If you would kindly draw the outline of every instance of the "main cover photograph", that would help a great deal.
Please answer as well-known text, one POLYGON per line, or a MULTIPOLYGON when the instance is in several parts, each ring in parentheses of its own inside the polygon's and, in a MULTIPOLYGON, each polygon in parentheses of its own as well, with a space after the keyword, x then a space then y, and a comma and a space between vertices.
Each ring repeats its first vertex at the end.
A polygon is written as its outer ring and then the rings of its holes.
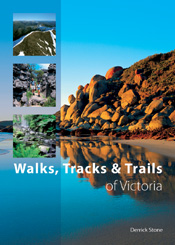
POLYGON ((2 107, 0 117, 0 175, 1 191, 0 214, 2 235, 0 239, 0 244, 17 245, 51 244, 64 245, 134 245, 175 244, 175 87, 174 11, 175 4, 168 0, 163 6, 158 0, 145 2, 91 1, 84 3, 79 1, 53 2, 51 8, 48 2, 37 2, 31 1, 27 10, 25 6, 19 8, 19 12, 11 13, 12 21, 7 21, 12 32, 2 38, 1 43, 4 60, 1 67, 2 80, 0 82, 3 87, 0 98, 2 107), (36 14, 33 9, 32 4, 36 5, 36 14))

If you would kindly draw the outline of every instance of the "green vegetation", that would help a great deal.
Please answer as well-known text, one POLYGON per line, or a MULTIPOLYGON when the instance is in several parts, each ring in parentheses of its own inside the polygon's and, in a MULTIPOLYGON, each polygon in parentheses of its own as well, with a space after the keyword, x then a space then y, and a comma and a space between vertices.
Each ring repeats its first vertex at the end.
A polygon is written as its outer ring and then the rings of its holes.
POLYGON ((40 152, 39 147, 38 149, 35 145, 29 146, 31 147, 24 145, 26 144, 20 143, 15 147, 13 149, 13 157, 16 158, 38 158, 45 157, 40 155, 40 152))
POLYGON ((143 69, 143 74, 146 78, 145 83, 146 84, 136 91, 140 94, 141 98, 152 96, 163 96, 161 97, 169 96, 173 94, 175 95, 175 85, 174 87, 175 81, 175 51, 171 51, 171 52, 163 54, 155 54, 137 62, 133 65, 127 69, 125 69, 122 75, 120 80, 123 82, 126 82, 130 84, 134 84, 134 80, 135 72, 136 69, 143 69))
POLYGON ((18 45, 13 48, 13 54, 14 56, 18 56, 21 50, 22 51, 23 51, 26 57, 27 56, 44 56, 49 55, 47 56, 55 55, 55 48, 53 45, 53 41, 51 35, 49 31, 45 32, 39 31, 33 33, 27 37, 18 45), (52 54, 51 55, 49 48, 48 50, 48 46, 51 50, 52 54), (46 41, 47 43, 44 42, 46 41), (49 47, 48 45, 49 43, 49 47))
POLYGON ((29 71, 31 75, 30 74, 31 78, 37 79, 36 78, 35 72, 36 68, 36 65, 34 64, 27 64, 27 65, 29 69, 29 71))
POLYGON ((56 119, 55 115, 27 115, 23 117, 25 118, 25 120, 29 123, 29 127, 33 130, 38 132, 47 133, 49 135, 53 134, 54 135, 55 135, 55 131, 56 119))
POLYGON ((37 20, 37 22, 31 21, 14 21, 13 24, 13 40, 16 40, 25 35, 31 32, 32 31, 40 30, 39 26, 42 25, 43 29, 45 27, 51 27, 51 28, 56 26, 56 22, 54 21, 42 21, 38 22, 37 20))
POLYGON ((54 115, 28 115, 24 116, 24 119, 28 122, 29 126, 27 130, 27 132, 33 131, 33 133, 31 134, 26 134, 26 129, 22 128, 20 124, 19 123, 21 119, 22 115, 16 115, 14 116, 14 120, 16 123, 13 132, 13 156, 17 158, 23 158, 28 157, 32 158, 36 157, 43 157, 47 156, 45 155, 40 151, 39 146, 43 144, 43 138, 46 137, 46 139, 55 139, 56 121, 56 116, 54 115), (41 136, 37 134, 36 136, 36 132, 42 133, 41 136))
POLYGON ((41 81, 44 74, 44 71, 40 70, 35 70, 35 72, 37 75, 37 81, 41 81))
POLYGON ((22 115, 13 115, 13 124, 17 125, 21 125, 22 119, 22 115))
POLYGON ((29 100, 32 96, 34 94, 30 91, 27 91, 26 95, 27 99, 27 105, 29 105, 29 100))
POLYGON ((53 98, 49 96, 47 101, 44 103, 44 107, 56 107, 56 99, 53 98))

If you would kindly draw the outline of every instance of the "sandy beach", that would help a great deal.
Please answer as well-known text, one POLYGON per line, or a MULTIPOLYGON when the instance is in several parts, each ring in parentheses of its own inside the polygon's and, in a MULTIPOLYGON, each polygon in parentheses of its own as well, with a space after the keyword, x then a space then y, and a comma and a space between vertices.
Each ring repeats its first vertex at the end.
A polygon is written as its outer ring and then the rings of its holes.
POLYGON ((142 140, 119 140, 115 141, 117 142, 125 144, 138 146, 146 148, 150 151, 153 152, 166 156, 170 157, 175 158, 175 141, 157 140, 144 140, 140 139, 142 140))

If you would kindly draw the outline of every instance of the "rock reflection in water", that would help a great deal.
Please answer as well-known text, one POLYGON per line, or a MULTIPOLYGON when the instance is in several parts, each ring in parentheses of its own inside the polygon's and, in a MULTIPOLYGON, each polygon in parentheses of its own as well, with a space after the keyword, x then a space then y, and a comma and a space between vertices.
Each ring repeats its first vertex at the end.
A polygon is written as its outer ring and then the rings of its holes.
POLYGON ((119 143, 115 142, 109 138, 105 138, 98 139, 100 138, 62 138, 58 139, 57 144, 60 148, 60 152, 63 159, 69 158, 69 163, 73 166, 83 166, 84 169, 87 165, 91 166, 93 162, 100 166, 107 166, 107 174, 88 174, 84 172, 83 174, 78 174, 78 178, 87 178, 92 186, 95 188, 105 187, 109 183, 113 183, 116 179, 124 184, 127 180, 131 183, 153 183, 153 182, 162 184, 162 191, 156 191, 153 189, 146 191, 138 191, 140 190, 133 191, 125 189, 124 192, 119 184, 115 191, 106 191, 111 195, 116 196, 124 194, 128 194, 133 197, 141 200, 150 202, 165 201, 175 201, 175 159, 170 158, 150 151, 143 147, 126 145, 119 143), (136 166, 147 166, 147 163, 151 163, 155 162, 156 166, 160 165, 164 168, 162 174, 141 174, 137 172, 136 174, 127 174, 125 163, 132 163, 136 166), (118 163, 121 167, 121 174, 116 174, 111 173, 112 163, 118 163))

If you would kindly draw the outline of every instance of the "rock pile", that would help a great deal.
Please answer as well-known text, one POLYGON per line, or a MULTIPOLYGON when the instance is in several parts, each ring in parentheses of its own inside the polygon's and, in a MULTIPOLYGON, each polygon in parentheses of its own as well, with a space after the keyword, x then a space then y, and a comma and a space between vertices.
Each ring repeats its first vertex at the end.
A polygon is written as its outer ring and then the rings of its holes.
POLYGON ((29 82, 30 78, 30 74, 29 69, 27 65, 28 64, 14 64, 13 67, 13 105, 19 107, 17 106, 21 106, 21 104, 25 104, 27 103, 27 99, 26 94, 27 88, 28 90, 30 86, 29 82))
POLYGON ((44 104, 47 100, 46 98, 51 97, 55 99, 56 99, 56 65, 54 64, 50 64, 48 68, 48 70, 44 69, 42 70, 44 73, 40 82, 41 82, 41 92, 44 96, 45 98, 40 97, 36 96, 32 96, 32 97, 28 99, 27 96, 27 91, 29 91, 30 86, 31 74, 29 71, 28 65, 26 64, 14 64, 13 67, 13 106, 17 107, 26 106, 37 106, 35 105, 43 106, 44 104))
POLYGON ((42 78, 41 85, 41 92, 46 96, 44 97, 48 97, 50 96, 55 99, 56 97, 56 64, 50 64, 48 68, 48 70, 44 69, 43 70, 44 73, 42 78))
POLYGON ((68 99, 70 105, 63 105, 60 110, 61 116, 57 121, 60 129, 64 130, 73 131, 82 129, 83 130, 98 131, 104 131, 129 131, 133 132, 137 130, 144 131, 151 131, 171 127, 175 127, 175 88, 172 87, 172 92, 167 94, 165 88, 162 88, 162 93, 159 89, 157 93, 147 93, 147 82, 151 79, 144 74, 149 75, 148 71, 140 68, 136 68, 132 76, 134 78, 129 80, 123 80, 125 76, 129 77, 128 71, 119 66, 111 68, 107 71, 106 76, 97 75, 93 76, 89 84, 79 86, 75 96, 71 94, 68 99))

